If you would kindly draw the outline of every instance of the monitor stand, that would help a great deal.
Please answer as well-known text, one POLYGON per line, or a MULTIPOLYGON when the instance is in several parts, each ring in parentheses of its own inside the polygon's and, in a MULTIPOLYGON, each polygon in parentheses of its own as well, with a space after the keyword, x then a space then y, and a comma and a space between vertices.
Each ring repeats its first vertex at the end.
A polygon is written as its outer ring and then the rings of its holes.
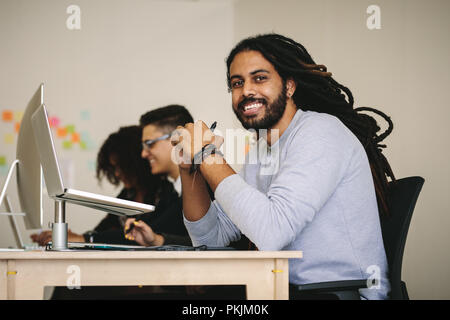
POLYGON ((25 216, 25 213, 17 213, 13 212, 9 198, 6 192, 13 173, 19 163, 19 160, 15 159, 11 165, 9 170, 3 187, 0 193, 0 207, 4 203, 6 209, 6 213, 0 213, 2 215, 7 215, 9 219, 14 235, 16 242, 18 248, 22 249, 24 246, 21 235, 19 231, 17 223, 14 216, 25 216))
MULTIPOLYGON (((52 232, 52 245, 50 246, 50 250, 55 251, 61 251, 68 250, 68 225, 65 221, 65 201, 55 200, 55 222, 51 224, 52 232)), ((5 182, 3 187, 0 193, 0 207, 4 201, 7 212, 5 213, 0 213, 8 215, 15 234, 16 241, 19 248, 23 248, 23 242, 20 235, 14 216, 25 216, 25 213, 13 213, 6 191, 14 171, 19 164, 19 160, 16 159, 11 165, 5 182)))
POLYGON ((15 216, 25 216, 25 214, 23 213, 14 213, 12 209, 10 201, 8 195, 5 194, 4 198, 3 198, 5 206, 7 212, 5 213, 0 213, 3 214, 8 215, 9 221, 14 234, 14 239, 15 237, 16 244, 19 249, 23 249, 24 248, 24 244, 18 226, 15 216))
POLYGON ((10 206, 9 202, 7 198, 6 192, 11 179, 13 173, 19 163, 19 160, 15 159, 11 165, 9 170, 3 187, 0 193, 0 207, 5 200, 5 206, 9 212, 5 213, 8 215, 24 215, 24 213, 13 213, 12 210, 8 209, 10 206))
POLYGON ((65 221, 65 201, 61 200, 55 200, 55 222, 51 224, 52 232, 52 244, 50 248, 51 251, 63 251, 68 250, 68 225, 65 221))

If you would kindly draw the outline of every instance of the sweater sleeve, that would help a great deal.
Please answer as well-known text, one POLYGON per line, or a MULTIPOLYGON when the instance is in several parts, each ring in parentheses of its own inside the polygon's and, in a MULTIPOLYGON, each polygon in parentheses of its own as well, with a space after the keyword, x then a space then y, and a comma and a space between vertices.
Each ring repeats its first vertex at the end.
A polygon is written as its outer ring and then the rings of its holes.
POLYGON ((238 241, 241 237, 240 231, 223 211, 217 201, 212 201, 206 214, 200 220, 194 221, 189 221, 183 216, 185 225, 194 246, 204 245, 215 246, 227 246, 231 243, 229 242, 238 241))
MULTIPOLYGON (((279 164, 278 171, 274 173, 266 193, 261 192, 255 187, 250 185, 239 175, 235 174, 226 178, 220 183, 215 192, 216 199, 231 222, 261 250, 280 250, 293 241, 296 237, 313 218, 331 196, 342 181, 350 161, 355 141, 345 129, 341 123, 333 123, 337 120, 328 121, 326 127, 323 122, 311 121, 307 127, 302 129, 301 134, 294 132, 285 145, 284 150, 283 161, 279 164)), ((220 229, 219 225, 223 223, 226 219, 216 219, 216 225, 211 224, 211 230, 220 229)))

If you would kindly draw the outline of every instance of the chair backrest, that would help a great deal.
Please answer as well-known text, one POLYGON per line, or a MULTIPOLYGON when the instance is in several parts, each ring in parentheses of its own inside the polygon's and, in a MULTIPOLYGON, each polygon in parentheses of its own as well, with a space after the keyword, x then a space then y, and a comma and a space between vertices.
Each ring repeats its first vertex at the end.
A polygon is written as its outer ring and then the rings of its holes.
POLYGON ((421 177, 407 177, 389 183, 389 206, 390 212, 389 217, 381 219, 381 225, 383 237, 389 268, 389 277, 391 284, 391 299, 403 299, 407 298, 403 292, 402 288, 401 273, 404 248, 411 219, 418 197, 425 180, 421 177))

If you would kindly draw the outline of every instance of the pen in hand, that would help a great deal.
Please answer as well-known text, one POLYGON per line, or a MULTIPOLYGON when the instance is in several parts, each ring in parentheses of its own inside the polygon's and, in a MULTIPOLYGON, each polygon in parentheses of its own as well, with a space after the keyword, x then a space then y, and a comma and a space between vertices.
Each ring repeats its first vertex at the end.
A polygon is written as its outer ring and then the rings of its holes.
POLYGON ((127 234, 131 232, 135 225, 135 223, 139 222, 141 220, 138 216, 133 223, 130 224, 129 228, 125 230, 125 234, 127 234))
MULTIPOLYGON (((194 161, 195 160, 192 160, 192 164, 190 168, 189 173, 191 174, 196 171, 199 165, 196 165, 194 161)), ((210 128, 211 131, 214 132, 215 127, 216 129, 217 121, 214 121, 210 128)))

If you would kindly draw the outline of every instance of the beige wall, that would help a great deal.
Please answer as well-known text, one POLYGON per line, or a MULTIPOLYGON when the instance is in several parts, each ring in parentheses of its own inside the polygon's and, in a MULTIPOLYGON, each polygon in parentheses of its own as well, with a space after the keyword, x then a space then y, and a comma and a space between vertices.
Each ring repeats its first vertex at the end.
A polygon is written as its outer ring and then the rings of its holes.
MULTIPOLYGON (((173 1, 75 1, 82 9, 82 31, 68 31, 65 27, 65 9, 73 1, 1 1, 0 6, 0 106, 22 106, 37 84, 43 80, 47 82, 46 99, 49 109, 68 118, 76 118, 81 105, 91 109, 92 132, 98 143, 119 126, 135 122, 141 114, 151 107, 174 102, 186 104, 196 117, 209 121, 218 118, 223 129, 238 126, 229 106, 229 97, 226 92, 223 61, 232 45, 245 36, 273 31, 287 35, 304 44, 318 64, 325 64, 337 80, 351 89, 357 106, 371 106, 387 112, 394 122, 394 131, 386 140, 388 147, 385 152, 397 177, 419 175, 427 179, 413 217, 404 257, 403 274, 412 299, 450 299, 450 293, 449 214, 450 208, 449 186, 450 182, 447 145, 450 136, 448 126, 450 43, 448 39, 450 3, 446 0, 379 0, 375 1, 355 0, 299 0, 173 1), (366 27, 367 7, 375 3, 381 7, 381 30, 370 30, 366 27)), ((86 174, 83 166, 87 158, 95 156, 96 149, 89 154, 73 151, 60 153, 74 161, 77 170, 76 187, 114 195, 114 190, 105 184, 99 188, 91 172, 86 174)), ((83 212, 69 217, 73 230, 81 232, 93 226, 100 216, 83 212)), ((0 246, 8 245, 12 236, 4 219, 0 216, 0 246)))

